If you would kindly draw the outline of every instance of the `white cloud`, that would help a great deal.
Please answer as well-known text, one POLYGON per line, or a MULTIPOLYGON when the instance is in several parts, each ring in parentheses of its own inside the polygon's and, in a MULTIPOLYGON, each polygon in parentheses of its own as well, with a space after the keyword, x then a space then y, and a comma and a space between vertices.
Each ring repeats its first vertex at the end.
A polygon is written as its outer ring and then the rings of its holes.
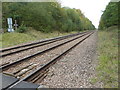
POLYGON ((90 19, 97 29, 97 26, 98 28, 100 18, 102 14, 102 11, 104 11, 106 6, 110 1, 111 0, 61 0, 62 7, 63 6, 67 6, 71 8, 74 8, 79 9, 83 12, 86 17, 90 19))

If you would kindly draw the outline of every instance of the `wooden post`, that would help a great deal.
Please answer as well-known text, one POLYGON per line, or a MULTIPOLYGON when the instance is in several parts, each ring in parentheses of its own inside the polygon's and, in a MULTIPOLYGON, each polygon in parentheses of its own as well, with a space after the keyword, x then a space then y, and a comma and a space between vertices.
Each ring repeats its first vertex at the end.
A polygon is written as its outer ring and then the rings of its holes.
POLYGON ((15 29, 16 31, 17 29, 17 25, 18 27, 17 20, 15 20, 15 25, 14 23, 15 29))

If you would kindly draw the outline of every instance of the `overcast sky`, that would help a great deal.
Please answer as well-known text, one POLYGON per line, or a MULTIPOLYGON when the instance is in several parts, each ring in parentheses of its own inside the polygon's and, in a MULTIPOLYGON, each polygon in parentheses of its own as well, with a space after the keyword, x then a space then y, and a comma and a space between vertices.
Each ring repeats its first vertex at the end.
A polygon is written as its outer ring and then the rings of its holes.
POLYGON ((110 1, 111 0, 109 0, 59 0, 61 1, 61 5, 63 6, 67 6, 67 7, 79 9, 83 12, 86 17, 90 19, 97 29, 97 26, 98 28, 100 18, 102 14, 102 11, 104 11, 106 6, 106 4, 107 6, 110 1))

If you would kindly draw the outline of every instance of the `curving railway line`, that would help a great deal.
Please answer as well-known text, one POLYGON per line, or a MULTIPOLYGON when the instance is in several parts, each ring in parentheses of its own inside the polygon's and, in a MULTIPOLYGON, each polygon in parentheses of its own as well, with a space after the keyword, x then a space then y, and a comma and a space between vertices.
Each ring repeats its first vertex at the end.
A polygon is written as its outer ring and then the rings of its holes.
MULTIPOLYGON (((70 35, 66 36, 60 37, 57 38, 44 41, 28 44, 18 47, 11 48, 2 50, 0 50, 4 52, 3 53, 2 55, 4 55, 8 53, 12 53, 13 54, 9 54, 3 57, 0 57, 4 59, 5 57, 17 54, 23 52, 28 52, 26 51, 32 49, 32 51, 34 51, 33 49, 36 49, 34 53, 28 54, 21 58, 21 56, 18 60, 17 58, 11 62, 7 62, 7 59, 6 62, 8 64, 1 65, 0 68, 2 69, 2 73, 8 74, 14 77, 18 78, 18 81, 9 86, 3 89, 11 88, 15 87, 15 86, 23 81, 24 81, 37 84, 41 82, 47 75, 48 70, 49 72, 49 67, 54 64, 58 60, 65 55, 76 46, 82 42, 94 33, 94 31, 88 31, 90 32, 85 32, 77 34, 70 35), (40 49, 41 48, 43 49, 40 49), (14 51, 11 51, 12 50, 14 51)), ((12 57, 11 59, 13 59, 12 57)))

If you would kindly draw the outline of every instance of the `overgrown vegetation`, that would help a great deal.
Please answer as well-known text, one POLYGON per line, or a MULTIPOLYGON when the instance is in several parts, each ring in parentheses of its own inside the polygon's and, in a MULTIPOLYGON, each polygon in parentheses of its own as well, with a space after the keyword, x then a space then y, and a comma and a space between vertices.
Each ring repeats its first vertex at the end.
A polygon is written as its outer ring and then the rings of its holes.
POLYGON ((27 31, 27 27, 22 24, 16 31, 16 32, 23 33, 27 31))
POLYGON ((107 6, 105 10, 104 12, 103 10, 103 15, 101 16, 100 25, 99 23, 99 28, 100 30, 104 30, 109 27, 114 26, 119 24, 118 18, 119 20, 118 16, 120 15, 120 11, 119 13, 118 8, 120 4, 116 2, 110 2, 107 6))
POLYGON ((111 30, 110 32, 109 28, 107 31, 99 31, 98 35, 99 39, 98 46, 99 56, 98 60, 99 58, 99 62, 97 70, 98 71, 97 78, 98 76, 97 81, 98 81, 103 83, 105 88, 117 88, 118 86, 118 30, 116 29, 111 30))
POLYGON ((98 38, 99 36, 98 49, 99 55, 98 60, 99 58, 99 63, 97 69, 98 73, 97 75, 97 79, 94 79, 95 83, 96 82, 98 81, 103 83, 103 87, 108 88, 118 88, 118 61, 119 63, 118 58, 118 32, 119 32, 118 28, 118 24, 120 23, 118 19, 120 18, 118 17, 120 13, 120 12, 118 12, 119 3, 115 2, 110 2, 106 7, 105 11, 104 11, 100 21, 99 27, 98 38))
MULTIPOLYGON (((21 25, 23 22, 26 27, 32 27, 36 30, 48 33, 49 32, 57 31, 62 32, 80 31, 83 30, 91 30, 95 29, 95 28, 91 21, 87 18, 84 15, 81 11, 82 10, 77 9, 73 9, 65 7, 61 7, 60 3, 58 2, 4 2, 3 5, 3 28, 6 28, 7 26, 6 18, 7 19, 9 17, 13 18, 13 21, 16 20, 18 21, 18 25, 21 25)), ((22 32, 24 32, 23 30, 22 28, 22 32)), ((20 28, 19 31, 21 32, 20 28)))
POLYGON ((58 31, 51 33, 43 33, 35 30, 31 28, 28 28, 29 31, 27 31, 23 33, 14 32, 12 33, 6 33, 0 34, 0 38, 1 36, 0 41, 0 45, 3 45, 1 46, 0 47, 1 48, 3 48, 16 45, 23 43, 29 42, 37 40, 49 38, 61 36, 70 34, 77 33, 77 32, 62 33, 58 32, 58 31))

